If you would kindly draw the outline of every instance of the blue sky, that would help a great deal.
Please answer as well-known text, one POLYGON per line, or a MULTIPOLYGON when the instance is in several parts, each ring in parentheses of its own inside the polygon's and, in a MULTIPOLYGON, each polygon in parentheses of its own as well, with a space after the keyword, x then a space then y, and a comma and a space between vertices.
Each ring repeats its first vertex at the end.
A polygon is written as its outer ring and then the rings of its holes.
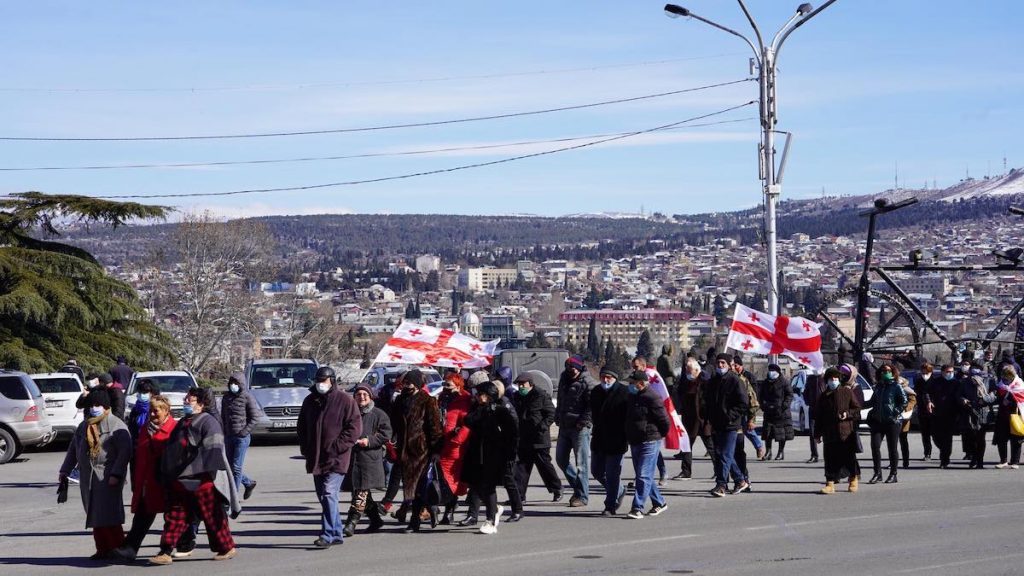
MULTIPOLYGON (((630 0, 483 2, 345 2, 6 2, 0 9, 5 32, 0 36, 0 137, 166 136, 312 130, 442 120, 588 103, 740 80, 748 75, 749 49, 738 39, 693 20, 665 18, 661 2, 630 0)), ((1002 173, 1004 155, 1010 167, 1024 167, 1024 74, 1022 70, 1024 3, 1008 0, 982 2, 840 0, 790 37, 780 55, 779 129, 796 133, 783 190, 784 198, 877 192, 892 186, 897 161, 902 186, 951 185, 963 177, 1002 173)), ((756 107, 749 107, 714 118, 739 122, 655 133, 584 149, 473 170, 390 182, 298 192, 151 200, 188 210, 209 209, 224 215, 347 213, 563 214, 590 211, 649 211, 687 213, 748 207, 758 203, 756 107)), ((333 156, 471 146, 637 131, 718 111, 756 98, 756 83, 745 84, 625 104, 523 118, 388 131, 279 138, 169 142, 0 142, 0 168, 205 162, 333 156)), ((327 161, 208 167, 73 171, 0 171, 0 193, 31 190, 96 195, 204 193, 370 179, 490 161, 567 145, 550 143, 506 148, 327 161)), ((727 1, 697 0, 682 3, 696 13, 746 33, 749 29, 737 4, 727 1)), ((747 3, 767 36, 783 24, 798 2, 751 0, 747 3)))

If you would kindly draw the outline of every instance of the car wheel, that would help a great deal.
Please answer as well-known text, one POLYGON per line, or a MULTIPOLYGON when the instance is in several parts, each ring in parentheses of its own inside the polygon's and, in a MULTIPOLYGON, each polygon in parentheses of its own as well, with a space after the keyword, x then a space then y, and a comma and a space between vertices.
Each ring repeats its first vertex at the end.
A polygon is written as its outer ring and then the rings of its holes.
POLYGON ((7 430, 3 428, 0 428, 0 464, 4 464, 14 459, 20 451, 17 443, 13 435, 7 430))

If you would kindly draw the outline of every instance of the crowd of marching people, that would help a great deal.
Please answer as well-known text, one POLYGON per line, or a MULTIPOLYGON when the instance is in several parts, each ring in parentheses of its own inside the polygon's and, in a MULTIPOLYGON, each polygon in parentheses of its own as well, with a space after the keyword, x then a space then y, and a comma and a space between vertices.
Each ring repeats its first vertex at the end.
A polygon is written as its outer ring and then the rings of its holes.
MULTIPOLYGON (((745 368, 742 356, 722 353, 686 357, 679 373, 673 371, 667 347, 653 366, 643 356, 634 358, 628 375, 601 367, 596 380, 580 357, 569 357, 555 386, 531 370, 514 376, 508 369, 446 372, 440 394, 430 395, 423 372, 413 368, 379 391, 362 384, 344 390, 330 367, 320 367, 298 417, 298 446, 321 508, 321 527, 313 547, 327 550, 355 534, 365 516, 365 533, 379 531, 392 516, 410 533, 446 524, 475 528, 482 534, 496 534, 501 522, 519 522, 526 517, 527 488, 535 468, 551 500, 576 508, 590 506, 591 480, 603 489, 602 516, 624 515, 637 520, 664 513, 669 506, 661 490, 669 474, 662 450, 674 451, 680 467, 673 480, 693 477, 693 444, 699 439, 712 461, 715 484, 709 495, 721 498, 753 490, 746 442, 757 460, 784 460, 786 445, 795 438, 790 409, 794 394, 802 394, 810 413, 810 463, 818 462, 820 445, 825 482, 819 493, 834 494, 845 479, 850 494, 860 490, 861 423, 867 426, 872 469, 868 484, 897 484, 899 465, 909 468, 908 432, 915 411, 927 462, 937 447, 939 468, 951 466, 954 438, 960 434, 969 469, 984 469, 988 431, 999 452, 998 468, 1017 469, 1024 437, 1024 386, 1017 363, 1008 355, 936 368, 925 361, 909 381, 895 362, 843 364, 807 377, 803 389, 794 389, 778 364, 768 364, 766 377, 758 380, 745 368), (866 400, 858 377, 867 379, 874 391, 866 400), (882 476, 882 441, 887 447, 888 473, 882 476), (622 469, 629 452, 633 475, 622 469), (552 461, 552 426, 557 427, 552 461)), ((186 396, 183 418, 174 420, 167 400, 152 386, 140 381, 134 409, 125 416, 124 397, 109 375, 90 375, 79 405, 87 415, 74 436, 59 474, 65 500, 68 478, 77 467, 87 527, 93 528, 97 560, 133 561, 156 518, 163 520, 158 553, 148 561, 160 565, 193 553, 199 522, 203 523, 216 561, 237 555, 229 524, 257 486, 242 470, 250 432, 259 412, 241 373, 234 373, 219 407, 210 390, 194 387, 186 396), (132 520, 127 535, 122 495, 124 484, 130 484, 132 520)))

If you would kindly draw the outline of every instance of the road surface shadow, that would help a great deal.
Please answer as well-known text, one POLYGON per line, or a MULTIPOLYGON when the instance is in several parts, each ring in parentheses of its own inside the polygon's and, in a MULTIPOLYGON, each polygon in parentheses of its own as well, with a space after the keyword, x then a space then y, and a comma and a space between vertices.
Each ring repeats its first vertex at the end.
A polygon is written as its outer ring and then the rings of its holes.
POLYGON ((0 558, 0 565, 46 566, 59 567, 92 568, 108 568, 111 564, 107 562, 92 560, 87 557, 8 557, 6 558, 0 558))

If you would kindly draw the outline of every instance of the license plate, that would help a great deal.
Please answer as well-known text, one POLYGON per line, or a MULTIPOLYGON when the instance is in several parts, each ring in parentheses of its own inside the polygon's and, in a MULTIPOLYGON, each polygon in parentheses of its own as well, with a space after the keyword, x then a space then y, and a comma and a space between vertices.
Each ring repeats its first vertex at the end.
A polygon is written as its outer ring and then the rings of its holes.
POLYGON ((297 428, 297 420, 288 420, 286 421, 276 421, 272 422, 272 428, 297 428))
POLYGON ((47 408, 59 408, 63 407, 64 401, 62 400, 46 400, 45 404, 47 408))

